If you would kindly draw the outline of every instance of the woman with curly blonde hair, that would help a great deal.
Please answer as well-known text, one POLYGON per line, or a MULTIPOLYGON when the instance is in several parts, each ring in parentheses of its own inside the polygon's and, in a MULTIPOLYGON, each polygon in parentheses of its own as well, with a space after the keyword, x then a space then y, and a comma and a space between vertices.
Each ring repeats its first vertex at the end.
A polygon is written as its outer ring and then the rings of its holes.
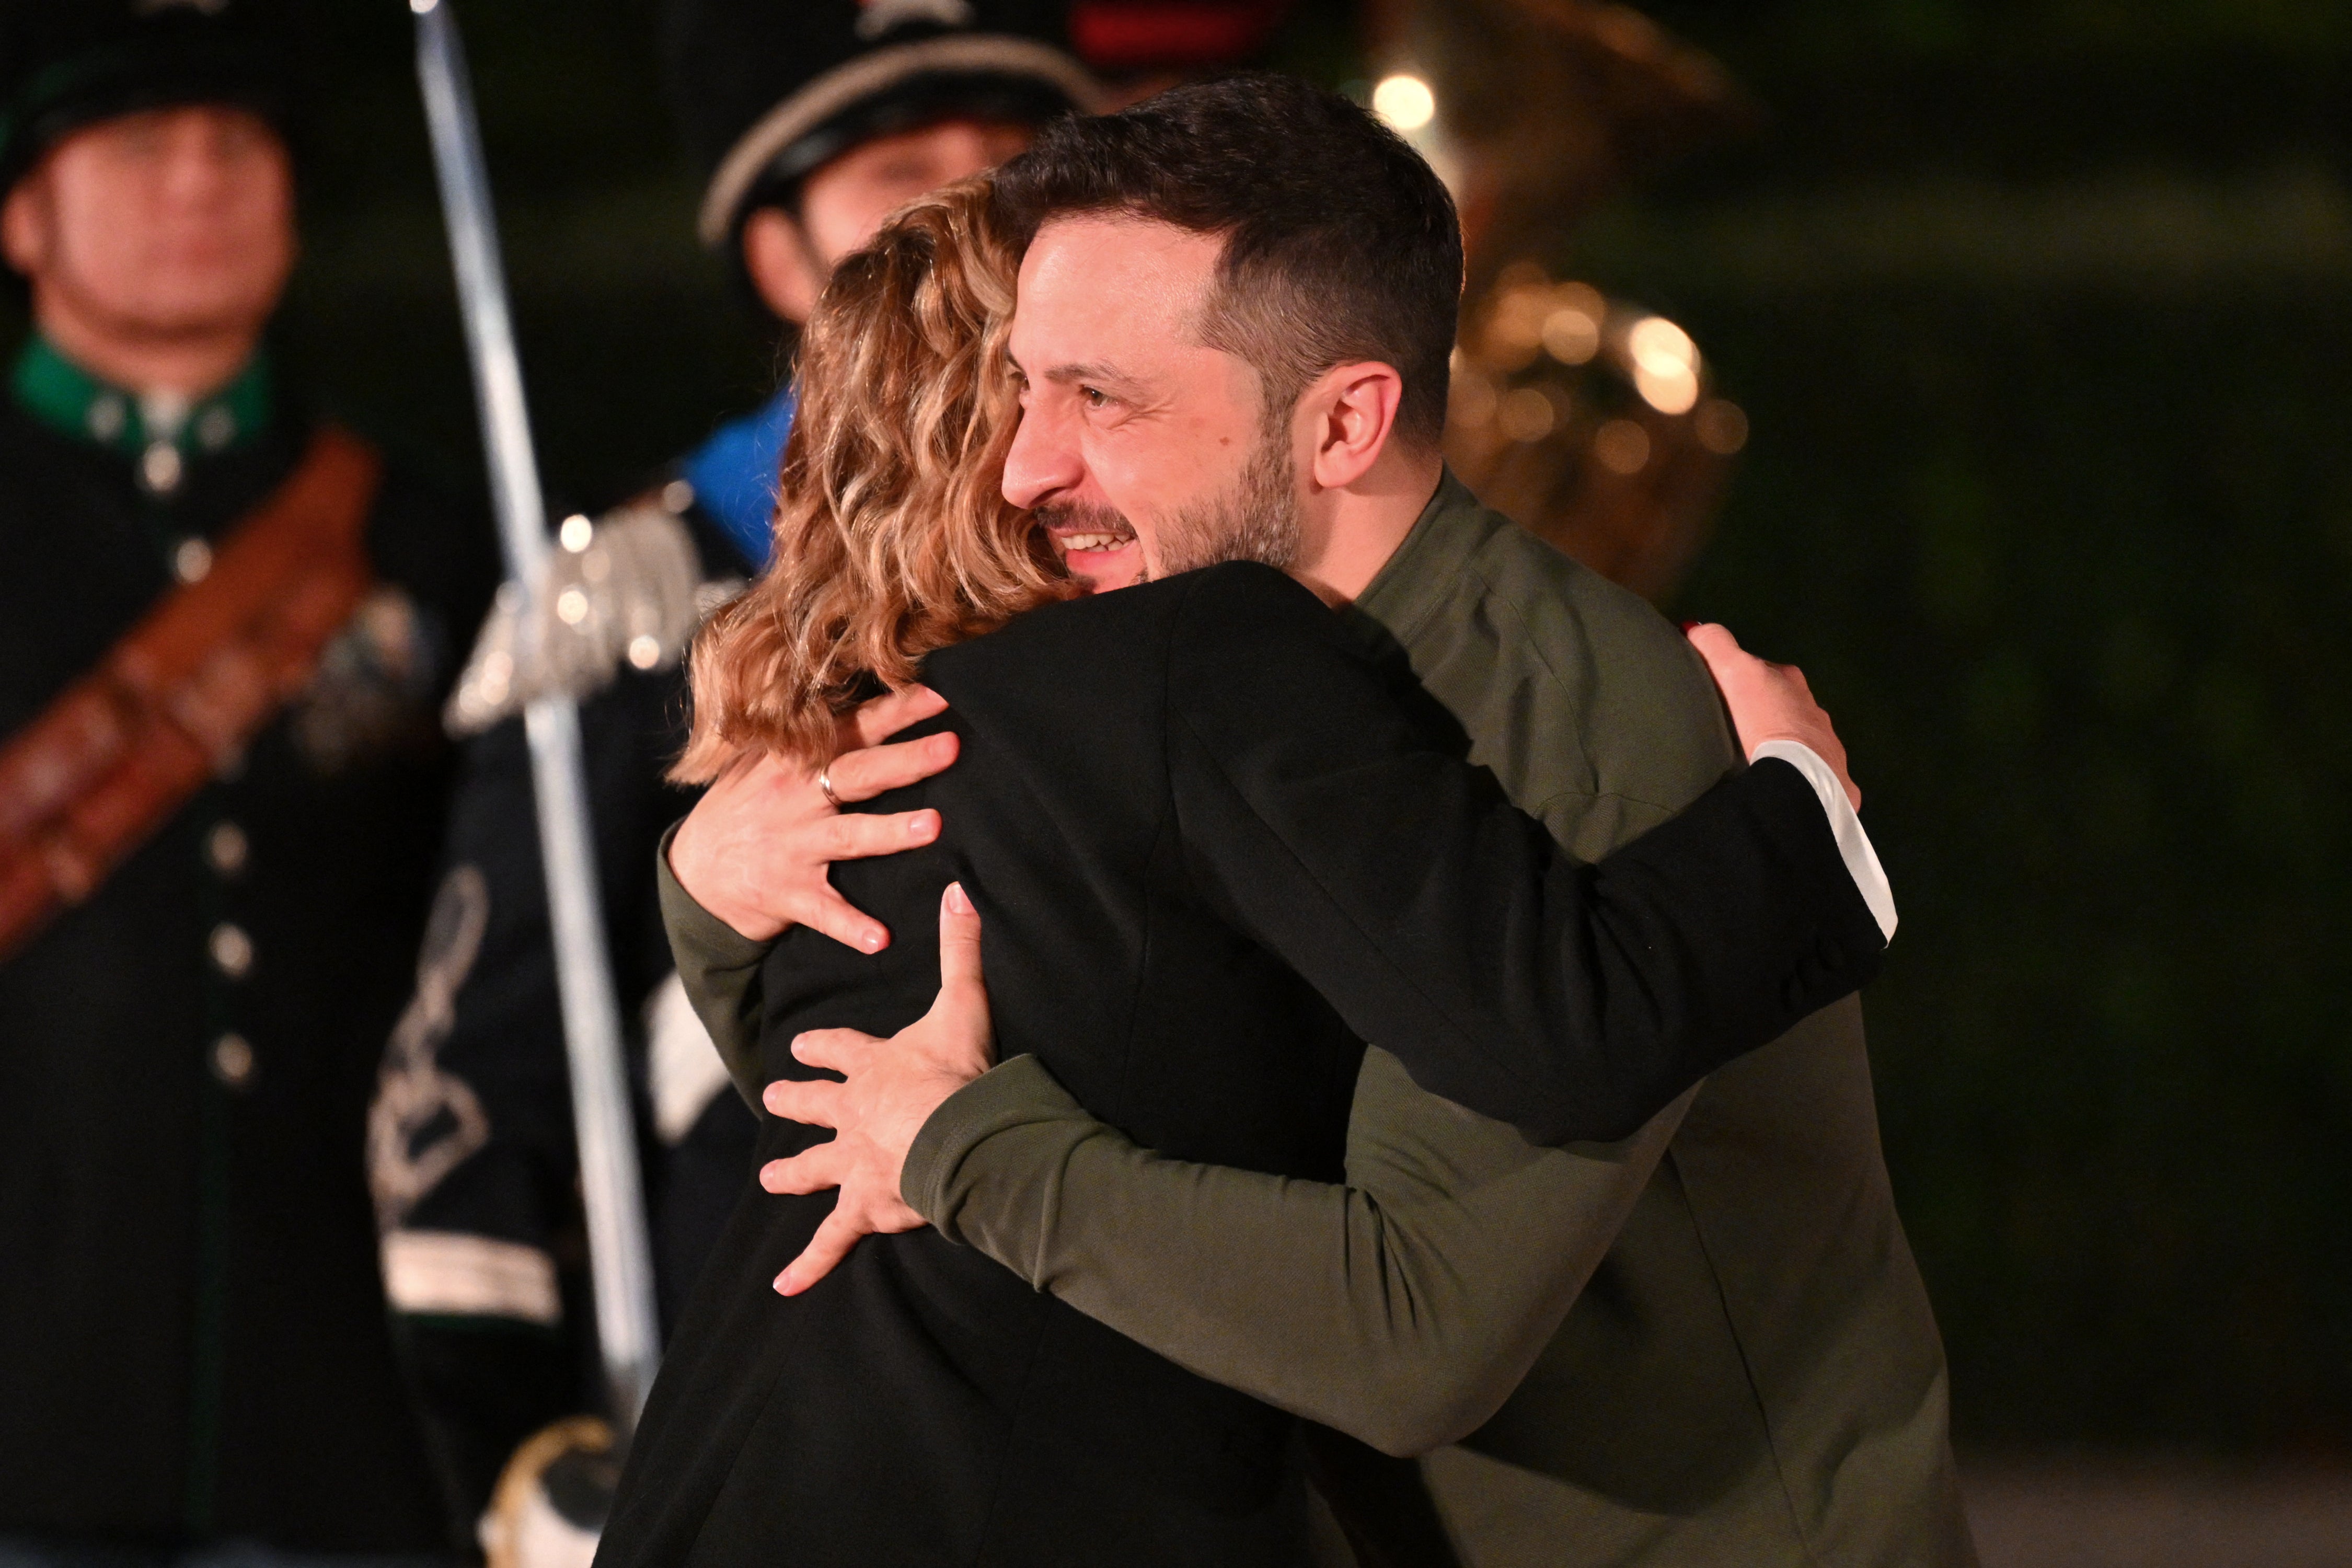
POLYGON ((1015 255, 992 216, 986 177, 944 189, 900 212, 885 239, 843 260, 800 345, 800 376, 804 388, 857 388, 856 397, 804 395, 782 466, 772 565, 751 589, 718 614, 698 637, 692 664, 695 709, 691 739, 672 776, 704 784, 747 747, 822 763, 834 742, 836 718, 880 687, 901 688, 916 680, 925 654, 998 627, 1023 612, 1079 592, 1029 516, 1004 500, 999 479, 1019 411, 1003 350, 1013 305, 1015 255))
MULTIPOLYGON (((841 715, 875 692, 920 679, 944 697, 961 754, 949 771, 854 809, 938 808, 943 832, 926 847, 835 867, 840 891, 901 933, 887 951, 862 954, 803 927, 787 931, 764 960, 758 1058, 733 1064, 747 1099, 769 1080, 821 1076, 793 1054, 795 1037, 825 1026, 890 1035, 925 1014, 940 970, 930 912, 959 885, 983 918, 988 999, 1003 1055, 1029 1053, 1096 1113, 1168 1157, 1338 1181, 1362 1038, 1377 1038, 1434 1092, 1549 1141, 1627 1134, 1706 1072, 1852 986, 1837 975, 1807 993, 1776 966, 1790 916, 1818 896, 1756 813, 1693 811, 1594 867, 1582 866, 1394 704, 1390 687, 1318 597, 1271 566, 1234 561, 1087 596, 999 483, 1021 411, 1002 351, 1015 304, 1013 232, 985 180, 916 203, 839 268, 808 327, 770 574, 705 630, 694 658, 696 718, 681 775, 706 779, 747 751, 825 761, 841 715)), ((598 1561, 606 1568, 669 1563, 1274 1565, 1306 1560, 1307 1516, 1294 1417, 1166 1362, 930 1228, 866 1238, 808 1290, 781 1300, 768 1283, 830 1223, 831 1194, 745 1195, 677 1330, 635 1443, 598 1561)), ((819 1146, 821 1130, 770 1116, 759 1134, 763 1161, 819 1146)))

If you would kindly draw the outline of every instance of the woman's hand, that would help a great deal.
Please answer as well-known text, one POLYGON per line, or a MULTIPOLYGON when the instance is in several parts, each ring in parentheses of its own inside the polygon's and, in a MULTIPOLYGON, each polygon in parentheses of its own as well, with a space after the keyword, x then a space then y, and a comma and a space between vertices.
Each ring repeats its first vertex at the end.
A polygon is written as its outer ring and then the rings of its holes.
POLYGON ((839 721, 838 754, 827 769, 811 768, 763 752, 741 753, 727 766, 677 830, 668 849, 670 868, 688 895, 748 940, 772 942, 792 924, 803 925, 866 953, 879 952, 890 942, 888 930, 848 903, 829 883, 829 866, 835 861, 886 855, 930 843, 940 836, 940 821, 935 809, 888 815, 841 813, 817 782, 823 772, 840 803, 857 803, 936 774, 954 762, 960 742, 952 732, 887 745, 887 736, 945 710, 947 702, 927 688, 918 685, 870 700, 839 721))
POLYGON ((1856 811, 1863 798, 1849 772, 1847 757, 1828 714, 1814 700, 1802 671, 1794 666, 1770 663, 1745 651, 1727 627, 1714 624, 1696 624, 1685 627, 1685 635, 1708 666, 1732 716, 1743 753, 1752 760, 1759 746, 1775 740, 1802 743, 1820 756, 1833 771, 1856 811))

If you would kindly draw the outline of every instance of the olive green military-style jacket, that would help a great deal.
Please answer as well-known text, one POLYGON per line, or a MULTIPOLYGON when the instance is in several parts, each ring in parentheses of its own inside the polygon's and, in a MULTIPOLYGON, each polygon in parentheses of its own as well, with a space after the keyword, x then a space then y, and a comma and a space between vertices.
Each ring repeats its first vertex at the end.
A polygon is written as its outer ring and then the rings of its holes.
MULTIPOLYGON (((1557 1565, 1973 1564, 1947 1434, 1947 1369, 1931 1310, 1898 1220, 1882 1159, 1860 1005, 1852 998, 1724 1069, 1622 1145, 1534 1149, 1514 1131, 1421 1090, 1374 1041, 1356 1089, 1344 1187, 1161 1159, 1090 1116, 1030 1057, 1009 1060, 947 1100, 921 1131, 904 1173, 905 1197, 935 1226, 1179 1364, 1401 1455, 1416 1455, 1461 1558, 1476 1568, 1557 1565)), ((1467 753, 1576 855, 1594 859, 1685 807, 1739 763, 1705 666, 1657 613, 1484 507, 1449 474, 1404 543, 1349 614, 1458 724, 1467 753)), ((663 868, 664 892, 682 976, 722 1048, 755 1036, 761 945, 744 942, 687 898, 663 868)))

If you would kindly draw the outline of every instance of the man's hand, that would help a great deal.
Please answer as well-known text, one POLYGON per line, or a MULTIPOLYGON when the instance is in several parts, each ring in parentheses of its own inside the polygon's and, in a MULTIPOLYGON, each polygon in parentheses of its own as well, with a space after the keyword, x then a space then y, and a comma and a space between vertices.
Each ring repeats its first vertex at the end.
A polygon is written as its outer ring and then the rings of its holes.
POLYGON ((746 939, 771 942, 793 923, 809 927, 862 952, 877 952, 888 944, 889 931, 843 899, 828 881, 831 862, 891 854, 936 840, 941 826, 934 809, 891 815, 842 814, 816 782, 824 771, 840 802, 858 803, 938 773, 954 762, 960 742, 952 732, 887 746, 883 741, 906 727, 944 710, 947 702, 927 688, 918 685, 868 701, 839 721, 836 758, 825 771, 784 762, 772 753, 746 752, 728 765, 678 829, 668 850, 671 870, 688 894, 746 939))
POLYGON ((992 1032, 982 968, 980 918, 960 884, 950 884, 943 895, 940 912, 940 990, 927 1016, 886 1041, 848 1028, 810 1031, 794 1039, 793 1056, 807 1064, 841 1072, 847 1082, 780 1080, 768 1085, 762 1102, 777 1117, 836 1129, 835 1140, 762 1167, 760 1182, 772 1194, 804 1194, 839 1187, 837 1203, 802 1254, 773 1282, 778 1292, 790 1297, 806 1289, 832 1270, 863 1235, 908 1231, 926 1223, 901 1196, 901 1173, 908 1152, 927 1120, 948 1097, 994 1065, 992 1032))
POLYGON ((1728 629, 1717 624, 1698 624, 1686 628, 1686 636, 1706 663, 1727 702, 1744 753, 1752 758, 1759 746, 1775 740, 1794 741, 1810 748, 1833 770, 1857 811, 1863 795, 1850 774, 1846 754, 1828 715, 1815 701, 1801 668, 1765 661, 1743 650, 1728 629))

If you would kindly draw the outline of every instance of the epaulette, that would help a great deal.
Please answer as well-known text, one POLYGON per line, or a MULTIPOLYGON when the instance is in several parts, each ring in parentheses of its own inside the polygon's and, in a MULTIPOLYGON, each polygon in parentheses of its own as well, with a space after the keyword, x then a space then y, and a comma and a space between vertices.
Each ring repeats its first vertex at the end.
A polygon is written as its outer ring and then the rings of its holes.
POLYGON ((704 580, 693 538, 672 500, 680 484, 633 500, 593 521, 579 515, 564 521, 546 558, 545 581, 527 596, 512 580, 502 585, 443 715, 447 731, 460 737, 480 733, 544 696, 582 700, 611 684, 624 668, 650 672, 676 667, 702 620, 744 588, 741 579, 704 580))

